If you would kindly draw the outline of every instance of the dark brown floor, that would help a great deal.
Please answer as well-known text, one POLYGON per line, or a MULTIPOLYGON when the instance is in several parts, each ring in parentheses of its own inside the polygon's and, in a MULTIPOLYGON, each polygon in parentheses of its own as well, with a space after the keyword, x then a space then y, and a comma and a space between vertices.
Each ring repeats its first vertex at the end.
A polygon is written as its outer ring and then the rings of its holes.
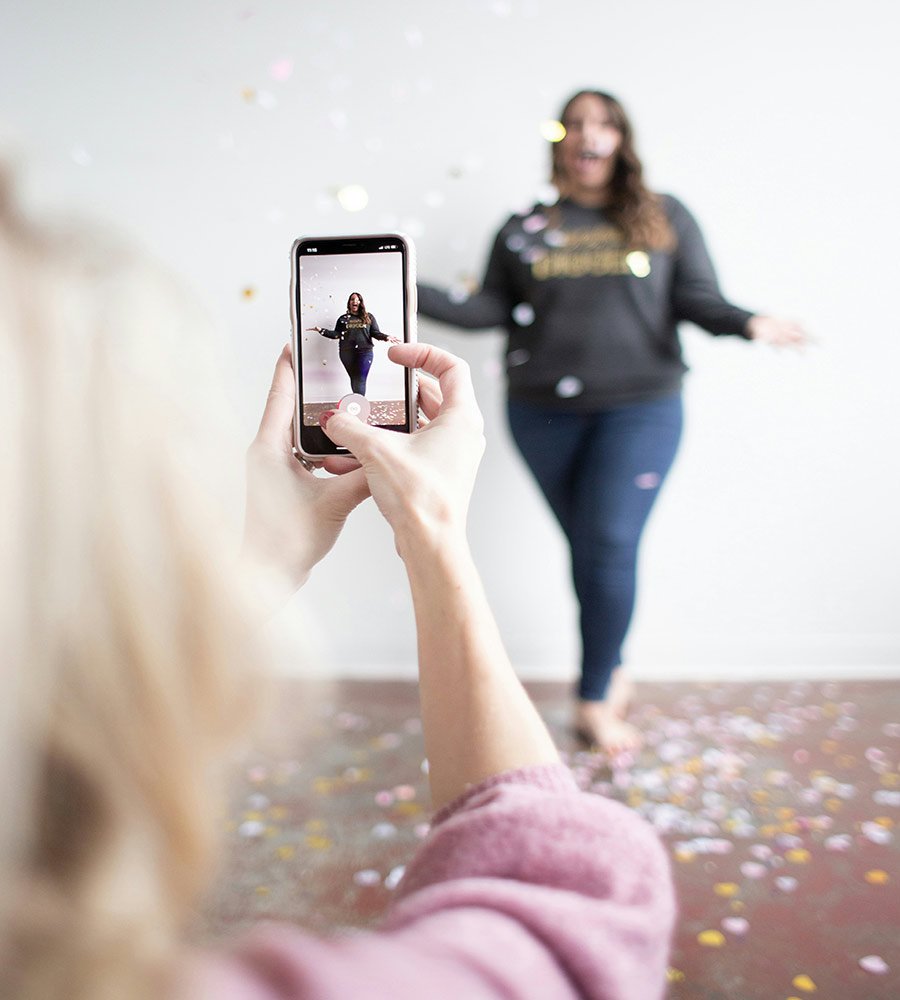
MULTIPOLYGON (((900 682, 804 683, 766 684, 642 684, 633 720, 645 730, 649 744, 632 764, 611 769, 602 755, 582 751, 568 732, 568 689, 559 683, 529 686, 582 787, 627 802, 657 826, 671 852, 680 901, 680 918, 670 962, 670 1000, 783 1000, 808 997, 897 1000, 900 990, 900 682)), ((317 931, 372 926, 384 910, 402 870, 428 828, 429 811, 416 690, 413 684, 348 682, 319 686, 284 680, 263 743, 241 763, 227 823, 228 850, 225 867, 206 914, 206 935, 217 939, 263 918, 294 921, 317 931)))

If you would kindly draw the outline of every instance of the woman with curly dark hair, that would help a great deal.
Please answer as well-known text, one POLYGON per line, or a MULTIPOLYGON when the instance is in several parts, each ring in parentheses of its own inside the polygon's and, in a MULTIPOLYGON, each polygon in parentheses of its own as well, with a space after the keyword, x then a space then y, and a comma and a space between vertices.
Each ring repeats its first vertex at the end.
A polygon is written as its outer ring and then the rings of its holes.
POLYGON ((619 100, 601 91, 581 91, 568 100, 560 117, 562 138, 552 145, 552 180, 559 192, 558 203, 513 216, 497 235, 480 292, 461 303, 432 287, 419 285, 419 310, 424 316, 474 330, 499 326, 507 328, 508 413, 513 436, 569 541, 574 583, 581 610, 582 665, 574 727, 585 740, 614 753, 640 746, 640 733, 624 719, 632 686, 621 666, 621 649, 635 605, 637 548, 645 523, 676 453, 682 426, 681 381, 685 371, 676 324, 689 320, 715 335, 729 334, 781 345, 804 343, 805 333, 794 323, 752 313, 729 303, 722 295, 699 228, 688 210, 675 198, 646 188, 630 122, 619 100))
POLYGON ((339 318, 334 329, 328 329, 317 326, 310 328, 325 337, 339 341, 339 357, 351 381, 351 392, 365 396, 368 375, 374 357, 373 340, 387 341, 394 344, 401 343, 398 338, 382 333, 374 316, 367 311, 362 294, 353 291, 348 299, 346 313, 339 318))

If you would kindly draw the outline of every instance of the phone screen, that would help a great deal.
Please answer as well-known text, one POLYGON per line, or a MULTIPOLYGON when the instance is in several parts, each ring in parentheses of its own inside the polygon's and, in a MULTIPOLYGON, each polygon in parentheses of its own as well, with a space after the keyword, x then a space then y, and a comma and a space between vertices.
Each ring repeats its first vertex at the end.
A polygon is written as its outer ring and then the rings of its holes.
POLYGON ((298 386, 297 428, 299 449, 309 455, 335 454, 343 452, 325 436, 318 419, 325 410, 345 409, 373 425, 408 432, 415 428, 414 381, 407 369, 390 361, 386 353, 392 342, 407 342, 414 339, 414 314, 409 291, 412 286, 409 241, 397 235, 370 236, 305 238, 295 242, 292 255, 295 370, 298 386))

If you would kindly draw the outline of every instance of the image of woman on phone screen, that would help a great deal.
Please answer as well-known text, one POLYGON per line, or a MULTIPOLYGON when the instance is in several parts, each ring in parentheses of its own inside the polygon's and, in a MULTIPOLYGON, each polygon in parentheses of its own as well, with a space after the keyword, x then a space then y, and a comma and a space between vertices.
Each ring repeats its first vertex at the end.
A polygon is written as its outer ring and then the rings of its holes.
POLYGON ((377 340, 400 344, 399 338, 381 333, 375 315, 367 311, 362 295, 354 291, 348 299, 346 313, 339 317, 334 329, 328 329, 318 326, 308 328, 327 338, 339 341, 339 357, 350 379, 351 391, 365 397, 367 380, 374 356, 373 340, 377 340))
POLYGON ((778 345, 802 344, 807 336, 797 324, 742 309, 723 298, 699 226, 680 200, 646 188, 629 118, 617 98, 598 91, 580 91, 567 101, 560 116, 562 138, 552 144, 551 179, 560 196, 558 202, 512 216, 497 234, 480 291, 462 302, 436 287, 419 284, 419 313, 469 330, 504 326, 507 332, 508 417, 512 436, 566 536, 570 549, 574 585, 581 612, 582 665, 574 722, 583 739, 612 753, 638 748, 641 734, 624 719, 632 688, 622 665, 622 648, 635 606, 637 550, 649 514, 676 454, 682 427, 681 381, 685 370, 676 324, 688 320, 715 335, 731 335, 778 345))

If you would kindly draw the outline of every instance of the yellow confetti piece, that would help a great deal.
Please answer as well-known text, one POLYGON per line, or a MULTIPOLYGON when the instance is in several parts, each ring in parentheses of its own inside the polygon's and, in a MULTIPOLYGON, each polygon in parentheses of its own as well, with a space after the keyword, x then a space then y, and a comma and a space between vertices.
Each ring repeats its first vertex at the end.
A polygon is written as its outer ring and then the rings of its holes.
POLYGON ((419 803, 411 802, 400 802, 393 805, 393 810, 403 816, 413 816, 418 815, 423 812, 423 808, 419 803))
POLYGON ((750 797, 758 804, 764 804, 768 802, 770 798, 770 793, 765 789, 754 789, 750 797))
POLYGON ((836 766, 842 769, 849 770, 853 768, 856 764, 856 759, 854 756, 847 754, 841 754, 836 757, 835 762, 836 766))
POLYGON ((808 850, 801 848, 795 848, 786 852, 785 859, 794 864, 808 864, 811 859, 811 855, 808 850))
POLYGON ((875 817, 874 822, 887 829, 891 829, 894 825, 893 820, 887 817, 875 817))
POLYGON ((566 130, 563 124, 555 120, 543 122, 540 127, 541 135, 549 142, 556 143, 562 140, 566 134, 566 130))
POLYGON ((330 778, 320 777, 314 780, 313 785, 313 789, 317 794, 326 795, 331 792, 335 784, 330 778))
POLYGON ((245 811, 242 815, 242 819, 246 821, 262 821, 263 817, 263 814, 257 811, 245 811))
POLYGON ((834 813, 839 812, 843 807, 843 802, 839 799, 835 797, 830 797, 823 802, 827 811, 834 813))
POLYGON ((880 776, 880 782, 883 786, 893 788, 900 786, 900 774, 890 773, 885 773, 880 776))
POLYGON ((700 932, 697 937, 698 942, 703 946, 712 947, 722 947, 726 942, 725 936, 718 930, 711 929, 700 932))
POLYGON ((776 815, 779 820, 786 821, 791 820, 795 814, 794 809, 787 807, 781 807, 777 810, 776 815))
POLYGON ((834 702, 827 702, 823 707, 823 713, 826 718, 833 719, 837 717, 840 713, 840 706, 834 702))
POLYGON ((255 294, 255 288, 248 286, 243 289, 242 293, 243 297, 247 300, 252 299, 255 294))
POLYGON ((740 900, 732 900, 730 904, 731 910, 736 913, 740 913, 744 911, 746 907, 744 902, 740 900))
POLYGON ((261 896, 268 895, 270 891, 269 886, 261 885, 254 888, 255 894, 261 896))
POLYGON ((713 886, 714 893, 723 897, 729 898, 738 894, 740 888, 736 883, 730 882, 723 882, 717 883, 713 886))
POLYGON ((240 91, 240 95, 245 101, 251 102, 255 100, 256 94, 254 88, 250 87, 245 87, 240 91))
POLYGON ((801 828, 799 822, 792 820, 793 821, 782 823, 782 832, 790 834, 798 834, 801 828))
POLYGON ((306 846, 313 850, 328 850, 334 845, 330 838, 323 836, 310 835, 305 838, 306 846))
POLYGON ((887 883, 890 879, 888 873, 880 869, 875 869, 867 872, 864 877, 867 882, 874 885, 882 885, 887 883))
POLYGON ((759 828, 760 836, 766 839, 772 839, 780 832, 778 827, 767 823, 759 828))
POLYGON ((295 847, 288 845, 277 847, 276 853, 277 857, 282 860, 288 860, 294 857, 296 852, 295 847))
POLYGON ((676 860, 685 863, 694 861, 697 857, 696 852, 684 848, 680 849, 676 849, 674 855, 676 860))
POLYGON ((666 977, 668 982, 682 982, 685 978, 684 972, 678 969, 669 967, 667 970, 666 977))
POLYGON ((820 744, 820 748, 823 753, 830 755, 837 753, 840 744, 833 740, 825 740, 820 744))
POLYGON ((799 974, 792 981, 792 985, 799 990, 806 992, 815 992, 817 988, 812 979, 807 974, 799 974))

